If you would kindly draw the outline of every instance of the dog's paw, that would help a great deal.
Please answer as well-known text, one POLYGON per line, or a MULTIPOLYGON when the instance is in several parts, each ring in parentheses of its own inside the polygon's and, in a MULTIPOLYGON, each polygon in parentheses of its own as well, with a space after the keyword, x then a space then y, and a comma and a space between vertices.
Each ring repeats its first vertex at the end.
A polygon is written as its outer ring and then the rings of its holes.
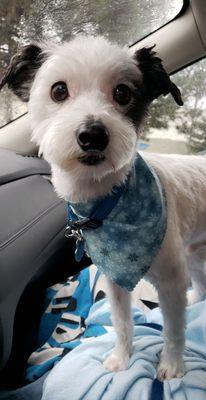
POLYGON ((117 352, 114 352, 110 354, 103 363, 104 368, 112 372, 116 372, 121 371, 127 369, 129 362, 129 355, 122 354, 117 352))
POLYGON ((179 360, 173 360, 175 359, 170 360, 168 359, 167 361, 163 359, 159 363, 157 371, 157 376, 158 380, 162 381, 165 380, 170 380, 174 378, 181 378, 184 374, 184 369, 183 362, 179 360))

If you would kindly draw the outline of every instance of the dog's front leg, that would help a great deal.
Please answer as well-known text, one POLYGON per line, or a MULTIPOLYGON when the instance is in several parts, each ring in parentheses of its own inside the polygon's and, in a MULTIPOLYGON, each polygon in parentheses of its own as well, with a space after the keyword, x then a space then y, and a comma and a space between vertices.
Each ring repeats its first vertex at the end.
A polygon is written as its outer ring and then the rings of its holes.
POLYGON ((162 264, 163 268, 159 270, 159 275, 155 285, 157 289, 159 298, 160 306, 162 311, 164 322, 163 337, 164 335, 164 344, 158 369, 158 376, 159 380, 178 378, 184 375, 183 358, 183 353, 185 341, 185 318, 186 296, 187 278, 185 274, 185 263, 184 250, 179 250, 175 247, 173 255, 168 250, 169 257, 165 257, 162 264))
POLYGON ((123 370, 127 368, 132 351, 133 329, 133 321, 131 309, 131 304, 130 293, 124 289, 113 283, 109 280, 107 280, 107 293, 111 308, 111 315, 114 328, 116 332, 117 336, 115 347, 111 354, 106 359, 103 364, 105 368, 111 371, 118 371, 123 370))
POLYGON ((168 288, 164 290, 162 288, 158 291, 160 304, 162 311, 164 319, 164 328, 163 332, 164 338, 164 344, 158 369, 158 379, 162 381, 162 380, 166 379, 179 378, 184 375, 183 358, 184 342, 185 307, 186 303, 186 294, 172 288, 168 288))

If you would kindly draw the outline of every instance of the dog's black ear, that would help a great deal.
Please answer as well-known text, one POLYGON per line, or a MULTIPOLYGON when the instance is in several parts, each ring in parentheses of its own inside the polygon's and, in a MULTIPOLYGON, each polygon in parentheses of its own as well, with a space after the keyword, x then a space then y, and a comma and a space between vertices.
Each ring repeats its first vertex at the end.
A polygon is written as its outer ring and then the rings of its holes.
POLYGON ((136 51, 134 56, 137 61, 139 69, 141 70, 143 77, 143 90, 146 100, 150 102, 157 98, 161 95, 166 95, 170 93, 178 105, 182 106, 183 103, 180 91, 176 85, 171 81, 169 76, 165 70, 162 64, 162 60, 156 56, 156 52, 154 50, 155 45, 151 47, 145 47, 140 49, 136 51))
POLYGON ((35 75, 38 69, 43 63, 43 57, 41 48, 37 45, 32 44, 26 46, 22 48, 21 52, 13 56, 9 65, 0 81, 0 90, 6 85, 19 97, 22 101, 26 102, 29 100, 30 88, 35 75))

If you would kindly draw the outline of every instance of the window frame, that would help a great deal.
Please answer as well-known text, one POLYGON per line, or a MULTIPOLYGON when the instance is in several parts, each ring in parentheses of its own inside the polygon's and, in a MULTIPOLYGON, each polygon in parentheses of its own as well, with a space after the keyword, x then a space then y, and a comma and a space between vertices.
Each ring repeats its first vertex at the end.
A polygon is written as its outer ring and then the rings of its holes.
MULTIPOLYGON (((128 46, 128 48, 131 48, 142 41, 161 29, 165 26, 169 24, 173 21, 182 16, 186 11, 190 4, 190 0, 183 0, 183 4, 182 7, 177 15, 173 18, 165 23, 155 30, 144 36, 139 39, 128 46)), ((24 113, 9 121, 4 124, 5 125, 0 126, 0 130, 5 127, 19 119, 25 115, 29 113, 27 112, 24 113)), ((191 65, 206 57, 206 56, 204 56, 192 62, 170 73, 170 75, 172 75, 176 73, 190 65, 191 65)))

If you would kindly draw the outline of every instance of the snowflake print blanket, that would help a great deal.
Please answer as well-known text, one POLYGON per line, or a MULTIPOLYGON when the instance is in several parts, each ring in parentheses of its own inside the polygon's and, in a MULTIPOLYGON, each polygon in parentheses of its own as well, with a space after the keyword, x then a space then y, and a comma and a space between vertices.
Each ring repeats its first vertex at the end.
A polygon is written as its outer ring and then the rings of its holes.
MULTIPOLYGON (((127 290, 132 291, 138 282, 149 269, 163 241, 166 229, 166 201, 164 191, 157 175, 150 165, 149 165, 138 153, 132 170, 124 184, 124 189, 116 205, 106 218, 101 226, 96 229, 81 230, 81 233, 85 240, 86 250, 92 261, 98 268, 103 273, 114 282, 127 290)), ((69 203, 72 210, 79 219, 86 218, 90 215, 91 210, 98 207, 98 202, 102 202, 102 198, 95 201, 91 201, 87 203, 69 203)))

